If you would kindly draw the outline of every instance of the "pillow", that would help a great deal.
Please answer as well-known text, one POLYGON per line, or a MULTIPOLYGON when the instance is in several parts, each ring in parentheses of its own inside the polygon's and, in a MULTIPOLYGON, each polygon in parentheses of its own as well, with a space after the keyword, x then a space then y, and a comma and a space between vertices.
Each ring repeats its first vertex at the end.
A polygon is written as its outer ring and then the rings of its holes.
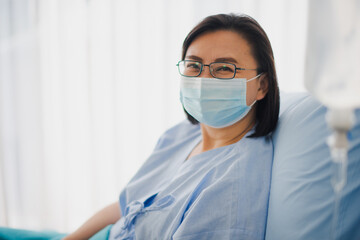
MULTIPOLYGON (((306 240, 331 239, 331 229, 334 210, 335 195, 331 183, 333 172, 333 167, 329 149, 326 141, 331 132, 325 120, 326 108, 306 93, 298 94, 289 94, 281 93, 281 101, 280 114, 278 126, 273 135, 274 151, 274 157, 266 236, 266 240, 306 240)), ((356 123, 349 133, 348 137, 350 144, 348 155, 347 183, 342 191, 336 228, 336 239, 360 239, 360 108, 356 112, 356 123)))

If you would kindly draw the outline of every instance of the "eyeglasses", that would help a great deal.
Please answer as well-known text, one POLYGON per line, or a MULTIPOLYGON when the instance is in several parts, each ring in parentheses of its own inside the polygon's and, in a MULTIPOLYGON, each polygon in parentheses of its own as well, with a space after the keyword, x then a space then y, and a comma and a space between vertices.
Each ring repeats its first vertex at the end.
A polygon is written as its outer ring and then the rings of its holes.
POLYGON ((259 71, 261 69, 253 69, 237 68, 235 64, 223 62, 214 62, 207 65, 197 61, 189 60, 182 60, 177 63, 177 65, 179 72, 182 76, 191 77, 197 77, 202 73, 204 66, 208 66, 210 71, 210 73, 214 78, 223 79, 232 79, 236 76, 237 70, 255 70, 259 71))

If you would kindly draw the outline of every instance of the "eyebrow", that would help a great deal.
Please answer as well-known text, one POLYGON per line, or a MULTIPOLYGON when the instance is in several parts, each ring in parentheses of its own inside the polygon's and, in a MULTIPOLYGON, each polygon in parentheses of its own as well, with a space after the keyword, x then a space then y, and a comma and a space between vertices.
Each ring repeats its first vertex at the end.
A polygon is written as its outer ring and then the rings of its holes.
MULTIPOLYGON (((224 58, 219 58, 215 59, 214 63, 215 62, 223 62, 238 63, 234 58, 230 57, 222 57, 224 58)), ((185 57, 192 60, 194 60, 202 62, 203 60, 202 58, 194 55, 190 55, 190 56, 185 57)))
POLYGON ((238 63, 234 58, 230 57, 227 57, 223 58, 219 58, 215 59, 215 62, 225 62, 238 63))
POLYGON ((192 60, 194 60, 202 62, 203 60, 203 59, 199 57, 194 55, 192 55, 184 57, 192 60))

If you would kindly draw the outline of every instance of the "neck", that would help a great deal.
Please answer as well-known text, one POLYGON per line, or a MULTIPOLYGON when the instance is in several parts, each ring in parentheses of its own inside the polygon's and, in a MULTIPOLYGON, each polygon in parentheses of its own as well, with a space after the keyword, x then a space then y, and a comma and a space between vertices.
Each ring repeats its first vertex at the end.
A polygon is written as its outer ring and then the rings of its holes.
POLYGON ((201 125, 202 136, 202 140, 199 146, 202 152, 210 150, 216 148, 232 144, 237 142, 246 135, 247 132, 251 130, 251 129, 255 124, 255 117, 253 108, 242 120, 230 126, 223 128, 215 128, 202 124, 201 125))

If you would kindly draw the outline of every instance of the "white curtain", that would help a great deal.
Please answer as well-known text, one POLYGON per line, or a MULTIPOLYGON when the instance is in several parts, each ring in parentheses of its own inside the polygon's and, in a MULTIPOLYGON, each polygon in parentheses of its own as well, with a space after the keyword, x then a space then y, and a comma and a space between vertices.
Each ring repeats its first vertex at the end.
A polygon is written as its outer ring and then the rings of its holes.
POLYGON ((274 49, 281 89, 286 91, 303 90, 303 73, 305 52, 307 1, 283 0, 270 1, 262 0, 131 0, 0 0, 0 225, 38 230, 53 229, 60 231, 72 231, 100 208, 117 200, 120 191, 151 152, 160 134, 169 127, 185 118, 179 100, 179 78, 175 64, 180 58, 182 42, 189 30, 205 16, 217 13, 246 13, 257 19, 267 32, 274 49))

